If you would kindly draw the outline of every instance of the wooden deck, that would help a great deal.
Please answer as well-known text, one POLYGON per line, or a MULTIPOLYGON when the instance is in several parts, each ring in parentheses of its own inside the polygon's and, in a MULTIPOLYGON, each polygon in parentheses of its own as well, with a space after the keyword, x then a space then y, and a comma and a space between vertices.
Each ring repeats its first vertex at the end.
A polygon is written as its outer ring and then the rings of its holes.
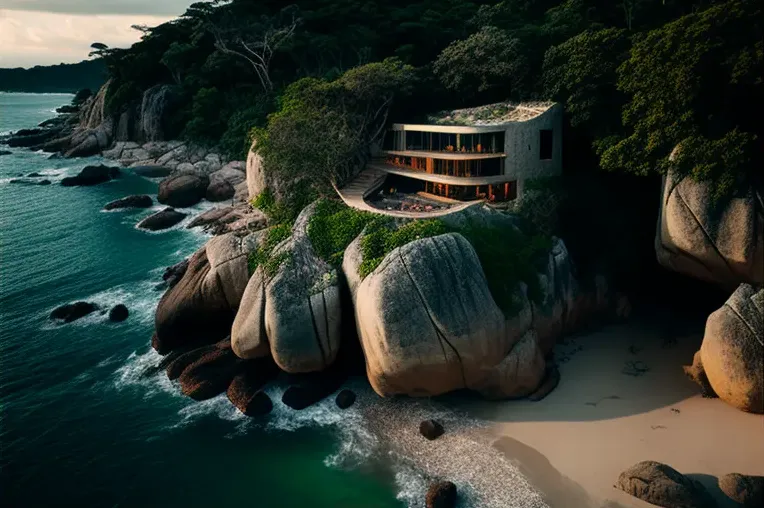
POLYGON ((482 200, 472 201, 457 205, 445 210, 438 210, 430 212, 415 212, 395 210, 385 210, 373 207, 366 202, 364 199, 380 189, 389 173, 370 165, 360 173, 354 180, 341 189, 334 189, 346 205, 356 209, 387 216, 405 218, 432 218, 446 215, 460 211, 471 206, 482 204, 482 200))

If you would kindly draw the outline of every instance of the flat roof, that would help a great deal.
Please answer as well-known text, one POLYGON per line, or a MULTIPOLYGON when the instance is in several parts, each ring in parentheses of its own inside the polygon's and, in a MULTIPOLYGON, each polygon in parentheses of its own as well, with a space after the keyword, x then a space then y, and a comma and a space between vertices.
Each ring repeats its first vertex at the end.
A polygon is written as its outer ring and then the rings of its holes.
POLYGON ((391 150, 383 152, 390 155, 397 155, 407 157, 417 157, 438 159, 451 160, 478 160, 502 158, 507 157, 506 153, 488 153, 466 152, 429 151, 411 150, 400 151, 391 150))
POLYGON ((504 102, 485 105, 476 107, 442 111, 427 117, 428 124, 393 124, 393 130, 406 131, 418 131, 452 133, 466 133, 464 134, 502 131, 507 124, 527 121, 542 115, 556 104, 550 101, 520 103, 504 102))

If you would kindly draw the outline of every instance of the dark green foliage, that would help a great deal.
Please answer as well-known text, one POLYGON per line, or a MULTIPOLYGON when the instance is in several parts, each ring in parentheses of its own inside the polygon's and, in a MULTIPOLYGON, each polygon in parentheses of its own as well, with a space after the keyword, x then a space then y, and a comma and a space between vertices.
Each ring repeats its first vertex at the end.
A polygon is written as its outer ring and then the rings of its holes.
POLYGON ((396 228, 390 218, 380 217, 369 223, 367 231, 361 241, 363 256, 363 261, 359 268, 359 276, 365 277, 374 271, 388 254, 393 250, 418 239, 436 236, 448 232, 445 224, 438 220, 415 220, 404 224, 396 228))
POLYGON ((78 106, 85 102, 88 99, 93 96, 93 91, 88 88, 80 89, 72 100, 72 105, 78 106))
POLYGON ((75 93, 84 89, 98 90, 106 81, 106 67, 101 60, 87 60, 74 64, 62 64, 50 66, 38 66, 28 69, 19 68, 7 69, 0 69, 0 91, 15 92, 44 93, 75 93))
POLYGON ((271 224, 292 223, 303 209, 318 198, 316 191, 306 181, 298 181, 288 186, 284 193, 283 199, 277 201, 269 189, 265 189, 261 194, 252 199, 251 205, 260 210, 267 215, 271 224))
POLYGON ((309 225, 308 234, 316 254, 322 259, 335 266, 341 266, 345 249, 363 230, 366 225, 379 217, 367 212, 359 211, 349 207, 340 201, 324 199, 318 202, 315 212, 310 221, 309 225))
POLYGON ((265 273, 268 277, 274 276, 281 264, 285 262, 289 257, 289 253, 281 253, 274 256, 273 251, 278 244, 290 237, 291 233, 291 224, 286 223, 273 226, 267 231, 264 241, 260 247, 248 255, 248 265, 250 277, 256 271, 258 267, 262 266, 265 273))
POLYGON ((763 109, 762 78, 764 71, 764 57, 761 2, 753 0, 730 0, 698 13, 690 14, 638 38, 627 61, 619 68, 619 87, 630 98, 622 113, 627 135, 606 140, 602 144, 602 167, 611 170, 621 170, 640 175, 674 169, 699 180, 714 181, 717 198, 723 198, 761 178, 761 137, 764 133, 758 116, 752 113, 763 109), (670 156, 677 144, 682 146, 673 161, 670 156))
POLYGON ((467 239, 476 251, 487 280, 488 286, 495 302, 508 317, 517 313, 520 302, 515 300, 514 296, 520 281, 527 285, 529 298, 534 301, 539 301, 542 297, 538 274, 543 269, 546 256, 551 248, 550 237, 540 234, 529 234, 514 228, 487 227, 471 225, 456 231, 467 239))

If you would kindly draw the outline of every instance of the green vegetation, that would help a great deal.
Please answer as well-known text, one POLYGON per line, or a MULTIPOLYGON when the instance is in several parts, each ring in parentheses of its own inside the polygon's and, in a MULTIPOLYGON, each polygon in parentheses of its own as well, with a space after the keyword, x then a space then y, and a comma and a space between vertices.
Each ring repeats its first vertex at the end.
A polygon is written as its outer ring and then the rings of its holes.
MULTIPOLYGON (((295 0, 291 6, 272 0, 219 0, 195 3, 177 19, 153 28, 141 27, 142 39, 128 50, 93 44, 95 64, 107 67, 112 84, 107 95, 107 111, 116 114, 139 104, 143 93, 154 86, 167 86, 169 102, 164 132, 223 150, 233 157, 242 157, 253 135, 264 158, 266 171, 287 181, 300 180, 323 195, 344 182, 369 159, 369 144, 379 141, 390 119, 418 124, 429 113, 508 101, 553 99, 565 105, 567 119, 565 139, 566 172, 591 174, 603 169, 620 174, 647 176, 674 170, 694 178, 715 181, 720 199, 761 180, 763 126, 753 112, 764 109, 762 5, 759 0, 532 0, 364 0, 295 0), (681 144, 683 148, 670 158, 673 149, 681 144)), ((291 201, 295 193, 279 192, 278 197, 291 201)), ((297 205, 285 204, 285 218, 297 205)))
POLYGON ((103 62, 99 60, 88 60, 73 64, 63 64, 48 66, 37 66, 27 69, 20 68, 6 69, 0 69, 0 91, 13 92, 42 93, 76 93, 83 89, 98 90, 106 80, 106 69, 103 62))
POLYGON ((394 228, 392 219, 377 220, 369 224, 367 231, 361 241, 363 256, 363 261, 359 268, 359 274, 362 278, 372 273, 392 250, 419 239, 431 237, 446 233, 447 229, 444 223, 438 220, 415 220, 394 228))
POLYGON ((318 202, 316 210, 309 223, 308 234, 316 254, 321 258, 334 266, 341 266, 345 249, 363 230, 367 225, 379 218, 373 214, 353 209, 336 200, 329 200, 325 199, 318 202))
POLYGON ((249 254, 248 259, 248 265, 250 277, 261 265, 267 277, 273 277, 277 272, 282 263, 289 259, 289 252, 283 252, 276 255, 272 254, 276 246, 291 236, 291 224, 278 224, 268 229, 264 240, 259 248, 249 254))

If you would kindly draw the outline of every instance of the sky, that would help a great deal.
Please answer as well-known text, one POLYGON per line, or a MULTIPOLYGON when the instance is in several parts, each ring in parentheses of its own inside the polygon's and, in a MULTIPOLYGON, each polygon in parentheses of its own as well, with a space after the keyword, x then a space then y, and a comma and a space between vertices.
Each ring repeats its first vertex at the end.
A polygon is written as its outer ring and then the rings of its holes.
POLYGON ((92 43, 98 41, 113 47, 127 47, 138 40, 141 34, 130 27, 136 24, 154 26, 180 15, 194 0, 0 0, 0 68, 25 67, 63 63, 75 63, 87 58, 92 43))

